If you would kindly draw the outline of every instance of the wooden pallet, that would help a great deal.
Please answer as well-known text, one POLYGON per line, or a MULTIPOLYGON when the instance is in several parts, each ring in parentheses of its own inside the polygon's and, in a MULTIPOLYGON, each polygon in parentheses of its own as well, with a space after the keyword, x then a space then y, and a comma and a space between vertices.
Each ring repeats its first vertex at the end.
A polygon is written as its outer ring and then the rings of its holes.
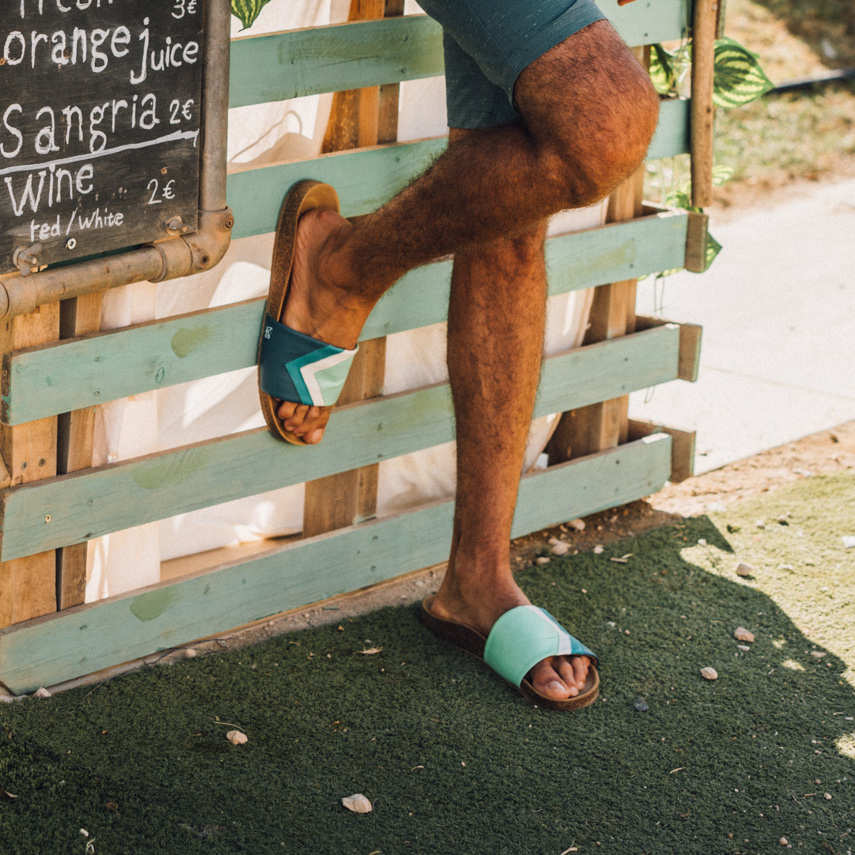
MULTIPOLYGON (((433 503, 390 517, 372 520, 372 476, 378 462, 453 439, 450 391, 444 383, 379 398, 383 336, 443 321, 446 315, 451 263, 443 260, 411 272, 377 305, 361 337, 372 353, 329 427, 326 442, 312 448, 286 448, 259 429, 93 468, 86 458, 87 410, 108 401, 253 365, 263 300, 253 300, 100 333, 95 320, 67 325, 61 340, 57 306, 7 324, 3 346, 2 410, 3 516, 0 567, 0 679, 15 693, 55 683, 439 562, 446 557, 452 516, 452 502, 433 503), (314 483, 309 529, 318 535, 250 551, 233 561, 116 598, 67 608, 81 599, 80 555, 87 541, 103 534, 303 481, 314 483), (58 475, 57 424, 64 424, 58 475), (57 577, 57 554, 70 575, 57 577), (330 505, 346 494, 340 512, 330 505)), ((685 265, 690 217, 683 212, 641 210, 637 177, 612 200, 609 225, 549 239, 547 246, 550 295, 598 286, 591 335, 582 347, 546 359, 535 413, 598 412, 600 441, 578 447, 562 462, 522 479, 514 536, 636 499, 689 472, 690 439, 670 429, 628 421, 623 401, 630 391, 697 374, 698 328, 634 316, 633 284, 637 277, 685 265)), ((337 186, 346 216, 361 216, 387 200, 423 170, 446 146, 446 138, 394 143, 396 84, 442 73, 440 29, 426 17, 400 17, 400 0, 387 0, 384 18, 379 0, 354 0, 353 13, 370 20, 233 40, 230 103, 235 107, 322 92, 342 92, 329 147, 348 148, 309 160, 233 170, 227 187, 238 239, 271 232, 284 188, 298 178, 314 177, 337 186)), ((628 43, 639 46, 686 36, 690 4, 687 0, 619 5, 617 0, 599 2, 628 43)), ((649 159, 690 152, 692 100, 664 101, 649 159)))

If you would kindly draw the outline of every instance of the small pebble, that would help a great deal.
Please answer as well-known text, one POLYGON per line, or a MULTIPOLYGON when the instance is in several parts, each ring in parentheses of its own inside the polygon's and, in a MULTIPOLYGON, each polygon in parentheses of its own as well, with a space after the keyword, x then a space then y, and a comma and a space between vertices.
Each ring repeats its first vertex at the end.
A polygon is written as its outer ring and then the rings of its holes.
POLYGON ((649 709, 649 705, 643 697, 638 697, 634 700, 633 705, 634 709, 639 712, 647 712, 649 709))
POLYGON ((811 656, 817 659, 823 659, 826 655, 826 651, 818 650, 811 651, 811 656))
POLYGON ((740 651, 747 652, 751 650, 750 646, 745 644, 738 644, 737 647, 740 651))
POLYGON ((246 734, 238 730, 229 730, 226 735, 227 740, 234 745, 240 745, 248 742, 248 738, 246 734))
POLYGON ((826 800, 830 800, 832 799, 832 795, 828 792, 825 792, 824 795, 824 799, 826 800))
POLYGON ((735 571, 738 576, 743 577, 747 577, 753 575, 755 569, 750 565, 744 562, 740 562, 737 566, 735 571))
POLYGON ((562 556, 568 553, 570 549, 570 547, 567 543, 559 541, 551 547, 551 553, 557 556, 562 556))
POLYGON ((710 681, 718 680, 718 672, 713 668, 708 666, 700 669, 700 673, 703 678, 710 681))
POLYGON ((782 846, 788 846, 789 844, 788 838, 784 836, 782 836, 779 840, 779 844, 782 846))
POLYGON ((708 544, 707 540, 704 538, 699 538, 697 542, 698 545, 703 546, 707 546, 708 544))
POLYGON ((603 553, 604 549, 605 548, 601 545, 595 545, 593 549, 593 553, 598 555, 603 553))
POLYGON ((356 813, 365 814, 373 811, 373 805, 365 795, 359 793, 344 797, 341 800, 342 805, 350 811, 356 813))
POLYGON ((34 697, 39 698, 48 698, 52 697, 51 692, 43 687, 39 687, 33 694, 34 697))
POLYGON ((546 556, 540 556, 535 559, 535 563, 538 565, 544 565, 550 563, 550 558, 546 556))
POLYGON ((739 641, 750 643, 754 642, 755 638, 755 635, 744 627, 740 626, 735 629, 733 634, 735 639, 739 641))
POLYGON ((765 527, 765 522, 762 520, 758 520, 755 522, 755 526, 760 529, 764 529, 765 527))
POLYGON ((845 548, 855 548, 855 535, 847 535, 842 537, 842 540, 845 548))
POLYGON ((573 520, 569 522, 570 527, 577 531, 583 531, 586 526, 585 520, 578 518, 573 520))

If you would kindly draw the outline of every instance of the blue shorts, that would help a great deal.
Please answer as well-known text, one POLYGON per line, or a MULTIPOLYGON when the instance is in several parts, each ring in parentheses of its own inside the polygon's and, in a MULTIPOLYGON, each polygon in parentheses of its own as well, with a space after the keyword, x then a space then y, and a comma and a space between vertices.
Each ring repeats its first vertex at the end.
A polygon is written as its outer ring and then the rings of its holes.
POLYGON ((562 41, 595 21, 605 17, 592 0, 420 0, 421 7, 443 26, 448 114, 448 125, 454 128, 477 129, 519 122, 520 116, 514 105, 514 85, 522 70, 562 41))

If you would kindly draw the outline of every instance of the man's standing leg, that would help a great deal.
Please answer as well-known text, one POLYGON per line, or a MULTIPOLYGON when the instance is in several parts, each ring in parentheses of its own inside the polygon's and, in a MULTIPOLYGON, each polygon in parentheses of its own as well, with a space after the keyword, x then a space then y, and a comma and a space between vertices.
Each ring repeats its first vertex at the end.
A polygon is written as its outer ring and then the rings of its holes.
MULTIPOLYGON (((458 422, 458 497, 450 570, 432 606, 437 616, 467 623, 485 633, 500 614, 527 601, 511 576, 508 557, 510 528, 542 352, 545 279, 542 249, 545 218, 560 209, 588 204, 605 195, 639 165, 656 123, 657 99, 644 72, 607 22, 598 21, 566 39, 527 67, 517 80, 515 96, 524 124, 456 134, 454 142, 426 175, 356 227, 328 212, 301 222, 285 324, 342 347, 352 347, 368 313, 382 294, 408 269, 450 252, 457 254, 449 319, 449 362, 458 422)), ((532 671, 532 681, 540 693, 559 700, 576 694, 589 664, 586 656, 562 657, 541 661, 532 671)), ((287 428, 313 442, 320 440, 329 412, 321 408, 283 404, 278 411, 287 428)))

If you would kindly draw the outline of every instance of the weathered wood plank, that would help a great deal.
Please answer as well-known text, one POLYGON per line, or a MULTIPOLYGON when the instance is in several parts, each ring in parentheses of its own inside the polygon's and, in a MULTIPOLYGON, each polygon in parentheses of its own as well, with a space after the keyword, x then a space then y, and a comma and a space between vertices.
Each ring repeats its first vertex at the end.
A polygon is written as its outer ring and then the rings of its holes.
MULTIPOLYGON (((310 447, 285 446, 263 428, 110 465, 6 491, 3 495, 6 515, 1 559, 17 557, 51 547, 64 546, 127 527, 367 465, 452 440, 451 398, 448 384, 437 385, 344 407, 335 412, 323 443, 310 447)), ((535 414, 542 415, 621 395, 677 377, 679 328, 674 325, 648 330, 610 342, 579 348, 545 360, 535 414)))
MULTIPOLYGON (((56 611, 56 553, 52 551, 28 550, 32 555, 0 563, 0 627, 56 611)), ((56 472, 57 458, 57 419, 45 418, 20 427, 0 427, 0 454, 11 485, 22 484, 53 476, 56 472)), ((55 303, 40 307, 33 313, 8 319, 0 324, 0 352, 4 356, 3 373, 5 378, 8 368, 6 358, 9 351, 57 339, 59 332, 59 305, 55 303)))
POLYGON ((696 437, 696 431, 689 431, 668 426, 652 421, 629 419, 628 424, 628 439, 632 441, 655 434, 665 433, 672 438, 671 465, 671 470, 668 480, 675 483, 686 480, 694 475, 694 468, 696 437))
MULTIPOLYGON (((42 348, 24 350, 11 354, 3 404, 3 420, 15 424, 253 365, 256 358, 257 335, 265 303, 262 298, 139 325, 42 348)), ((550 295, 557 294, 681 266, 683 260, 687 215, 668 212, 620 224, 550 238, 547 244, 550 295)), ((387 293, 372 313, 361 336, 363 341, 445 320, 450 286, 451 261, 443 261, 412 271, 387 293)))
MULTIPOLYGON (((308 537, 354 524, 372 517, 376 513, 379 464, 375 464, 308 482, 305 491, 302 535, 308 537)), ((397 84, 383 86, 382 104, 380 86, 335 93, 323 150, 346 149, 395 141, 397 137, 397 110, 399 93, 397 84), (383 112, 383 128, 384 138, 380 138, 381 108, 383 112)), ((386 338, 379 338, 365 342, 360 346, 339 399, 339 404, 347 404, 382 395, 385 374, 386 338)), ((398 16, 402 14, 402 4, 396 0, 351 0, 349 18, 366 19, 398 16)))
MULTIPOLYGON (((390 145, 322 156, 311 160, 282 163, 254 169, 239 169, 228 176, 227 197, 235 215, 233 239, 271 232, 274 227, 285 189, 300 179, 312 178, 330 183, 338 190, 344 216, 357 216, 374 210, 401 190, 426 169, 446 147, 447 139, 443 137, 409 143, 390 145)), ((669 100, 662 103, 658 127, 646 156, 650 159, 689 152, 689 102, 685 100, 669 100)))
MULTIPOLYGON (((50 685, 370 584, 437 563, 447 556, 452 524, 452 502, 440 502, 399 515, 283 546, 247 560, 146 590, 70 610, 55 617, 0 632, 0 679, 16 694, 31 691, 41 685, 50 685)), ((512 534, 516 537, 577 516, 582 516, 649 495, 664 484, 670 468, 670 437, 660 434, 523 478, 512 534)))
MULTIPOLYGON (((698 378, 703 328, 701 325, 685 322, 679 322, 680 338, 679 351, 678 378, 690 382, 696 382, 698 378)), ((648 316, 637 316, 636 330, 648 329, 665 324, 676 323, 667 319, 648 316)))
MULTIPOLYGON (((558 462, 604 450, 626 440, 627 430, 628 398, 624 396, 603 401, 564 413, 547 447, 551 459, 558 462)), ((588 343, 609 340, 632 331, 635 327, 636 277, 599 286, 595 291, 584 341, 588 343)), ((610 222, 630 221, 642 215, 645 167, 643 162, 635 172, 618 187, 609 199, 607 218, 610 222)))
MULTIPOLYGON (((313 94, 365 87, 439 75, 444 72, 441 27, 427 16, 409 16, 395 20, 351 23, 238 38, 231 42, 229 107, 237 107, 313 94)), ((615 0, 604 0, 599 5, 625 40, 632 46, 682 38, 687 32, 687 0, 639 0, 621 8, 615 0)))
MULTIPOLYGON (((58 422, 58 475, 89 468, 92 464, 95 416, 95 407, 86 408, 60 414, 58 422)), ((62 610, 85 602, 87 543, 81 543, 58 550, 56 557, 57 607, 62 610)), ((64 338, 75 338, 100 330, 103 296, 100 291, 62 302, 60 309, 60 335, 64 338)))

